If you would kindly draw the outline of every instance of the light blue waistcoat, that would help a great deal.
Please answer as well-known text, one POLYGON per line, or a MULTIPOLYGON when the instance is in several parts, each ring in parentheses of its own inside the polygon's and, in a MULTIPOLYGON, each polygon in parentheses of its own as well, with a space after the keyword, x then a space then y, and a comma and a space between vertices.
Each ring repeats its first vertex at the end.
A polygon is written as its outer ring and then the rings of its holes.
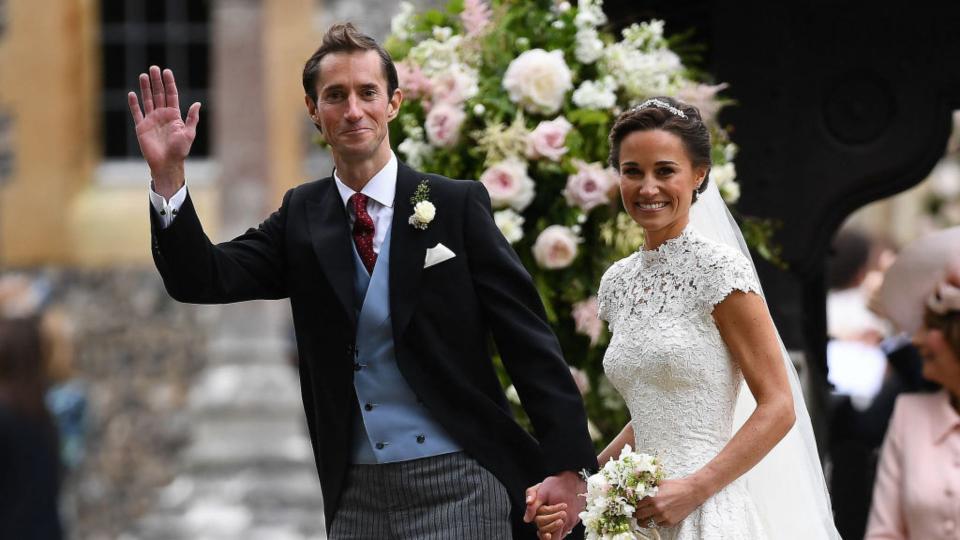
POLYGON ((374 464, 404 461, 455 452, 461 449, 433 417, 410 388, 397 366, 393 336, 389 296, 389 260, 391 231, 387 231, 372 276, 367 271, 354 247, 356 305, 361 307, 358 317, 356 340, 356 359, 354 382, 359 409, 354 416, 352 462, 356 464, 374 464))

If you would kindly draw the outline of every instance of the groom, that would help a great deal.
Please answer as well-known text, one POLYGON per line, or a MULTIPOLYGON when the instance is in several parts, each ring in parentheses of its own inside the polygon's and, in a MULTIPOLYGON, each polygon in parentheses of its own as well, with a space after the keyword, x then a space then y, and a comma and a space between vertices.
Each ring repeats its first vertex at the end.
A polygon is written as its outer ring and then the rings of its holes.
POLYGON ((375 538, 534 538, 536 529, 524 522, 524 489, 546 477, 539 489, 539 502, 582 507, 575 494, 583 490, 578 471, 597 467, 582 403, 530 277, 492 220, 489 198, 482 184, 416 172, 398 161, 389 143, 388 123, 396 118, 402 101, 395 67, 383 47, 348 23, 332 26, 303 70, 307 112, 328 143, 336 166, 332 176, 287 191, 279 209, 256 228, 231 241, 213 246, 205 235, 186 189, 183 168, 199 119, 199 102, 192 105, 183 123, 173 73, 154 66, 140 77, 142 109, 135 93, 128 96, 141 150, 151 170, 152 255, 170 296, 182 302, 218 303, 290 297, 296 331, 302 396, 324 498, 330 539, 375 538), (514 421, 491 360, 491 336, 537 433, 532 438, 514 421))

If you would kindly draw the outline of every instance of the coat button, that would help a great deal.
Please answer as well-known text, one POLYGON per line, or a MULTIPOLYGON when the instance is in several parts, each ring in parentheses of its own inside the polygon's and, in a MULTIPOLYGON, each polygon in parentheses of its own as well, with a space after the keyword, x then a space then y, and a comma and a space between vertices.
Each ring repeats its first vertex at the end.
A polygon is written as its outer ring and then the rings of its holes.
POLYGON ((386 446, 383 442, 380 442, 376 443, 376 449, 381 450, 386 446))
POLYGON ((372 411, 374 407, 374 405, 370 403, 366 403, 364 407, 365 410, 368 411, 372 411))
POLYGON ((416 437, 417 443, 422 444, 425 442, 425 435, 421 434, 416 437))

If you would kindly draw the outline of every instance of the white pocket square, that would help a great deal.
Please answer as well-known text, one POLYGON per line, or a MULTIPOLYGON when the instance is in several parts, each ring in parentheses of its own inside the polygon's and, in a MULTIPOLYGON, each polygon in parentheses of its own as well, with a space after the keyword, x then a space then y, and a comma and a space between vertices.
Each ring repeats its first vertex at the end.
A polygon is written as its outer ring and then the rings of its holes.
POLYGON ((435 247, 427 249, 425 257, 424 268, 427 268, 448 260, 456 257, 455 253, 441 243, 438 243, 435 247))

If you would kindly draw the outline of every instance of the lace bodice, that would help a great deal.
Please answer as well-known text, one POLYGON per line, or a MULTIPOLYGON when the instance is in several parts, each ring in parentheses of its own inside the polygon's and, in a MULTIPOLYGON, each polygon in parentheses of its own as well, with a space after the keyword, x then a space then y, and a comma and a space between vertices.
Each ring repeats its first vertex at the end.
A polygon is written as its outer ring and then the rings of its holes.
MULTIPOLYGON (((730 356, 712 316, 713 308, 733 291, 761 292, 750 262, 739 252, 701 237, 689 225, 681 235, 665 242, 657 250, 642 250, 614 264, 603 276, 598 294, 600 317, 607 320, 613 335, 603 362, 607 376, 625 400, 631 414, 637 450, 660 455, 668 477, 684 477, 713 459, 730 439, 737 396, 743 379, 739 368, 730 356)), ((763 538, 756 512, 745 489, 736 482, 725 488, 673 530, 660 531, 665 538, 763 538)))

